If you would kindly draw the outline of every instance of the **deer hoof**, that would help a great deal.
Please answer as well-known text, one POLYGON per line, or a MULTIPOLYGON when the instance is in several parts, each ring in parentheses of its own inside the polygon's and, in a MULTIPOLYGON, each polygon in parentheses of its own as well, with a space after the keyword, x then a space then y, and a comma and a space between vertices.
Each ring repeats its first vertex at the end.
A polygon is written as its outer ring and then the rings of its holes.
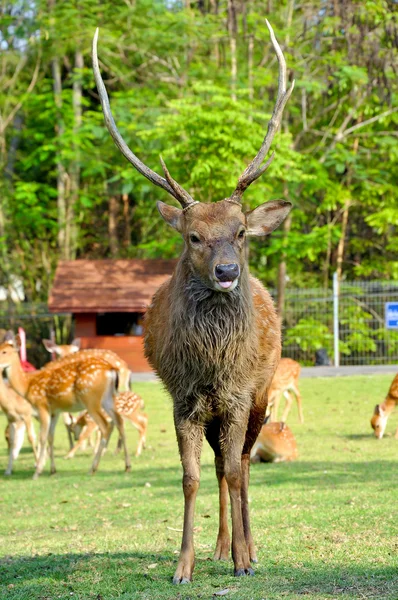
POLYGON ((126 472, 131 472, 131 465, 129 465, 125 467, 125 472, 128 473, 126 472))
POLYGON ((33 476, 32 478, 33 480, 37 480, 40 474, 40 473, 36 471, 33 476))
POLYGON ((5 476, 11 476, 12 472, 11 474, 11 471, 6 470, 4 473, 5 476))
POLYGON ((250 576, 254 576, 255 574, 254 570, 251 568, 243 569, 245 568, 241 568, 234 571, 234 576, 237 577, 248 575, 250 576))
POLYGON ((174 576, 173 579, 173 584, 187 584, 191 583, 191 580, 189 578, 185 577, 180 578, 179 576, 174 576))

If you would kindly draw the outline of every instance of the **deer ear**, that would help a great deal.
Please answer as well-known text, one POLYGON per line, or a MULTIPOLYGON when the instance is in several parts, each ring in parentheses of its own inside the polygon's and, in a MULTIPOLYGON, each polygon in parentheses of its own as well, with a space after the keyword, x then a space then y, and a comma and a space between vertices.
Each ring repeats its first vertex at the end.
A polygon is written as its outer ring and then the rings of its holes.
POLYGON ((81 346, 81 340, 80 338, 76 338, 72 341, 71 345, 77 348, 77 351, 80 350, 81 346))
POLYGON ((292 207, 290 202, 282 200, 278 200, 265 203, 246 213, 247 231, 247 235, 262 236, 270 234, 273 231, 282 223, 289 213, 292 207))
POLYGON ((375 407, 374 412, 375 415, 380 415, 380 406, 378 403, 375 407))
POLYGON ((56 351, 56 345, 52 340, 46 339, 42 339, 43 344, 46 350, 50 353, 52 353, 56 351))
POLYGON ((181 222, 182 210, 172 206, 166 204, 158 200, 157 207, 159 212, 162 217, 168 224, 179 232, 181 232, 181 222))
POLYGON ((7 342, 11 344, 12 345, 14 345, 15 340, 15 336, 13 331, 11 330, 9 330, 5 333, 4 338, 4 342, 7 342))
POLYGON ((22 344, 21 339, 19 334, 18 333, 15 337, 14 342, 14 346, 18 353, 21 348, 22 344))

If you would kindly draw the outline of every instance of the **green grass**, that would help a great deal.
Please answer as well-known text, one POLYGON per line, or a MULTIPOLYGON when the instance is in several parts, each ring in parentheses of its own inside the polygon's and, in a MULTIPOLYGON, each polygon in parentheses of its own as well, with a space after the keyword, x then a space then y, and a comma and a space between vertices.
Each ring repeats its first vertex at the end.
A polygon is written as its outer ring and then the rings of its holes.
MULTIPOLYGON (((255 577, 235 579, 232 575, 232 562, 211 562, 217 532, 218 500, 212 453, 205 444, 202 459, 202 476, 196 511, 196 565, 193 584, 175 587, 170 581, 176 565, 181 535, 183 504, 180 467, 172 422, 171 402, 157 383, 136 384, 135 389, 144 397, 149 418, 149 447, 140 459, 133 459, 132 473, 124 474, 122 459, 109 452, 103 457, 99 473, 94 477, 87 476, 92 454, 80 452, 72 462, 62 460, 67 448, 66 434, 60 422, 56 436, 57 475, 50 477, 47 470, 39 481, 31 481, 33 465, 31 450, 25 445, 11 480, 0 476, 0 600, 71 599, 211 599, 214 593, 227 588, 226 598, 245 600, 297 599, 368 598, 398 600, 398 441, 392 438, 398 423, 398 412, 391 417, 385 438, 380 442, 372 437, 369 422, 374 405, 383 399, 391 379, 388 375, 329 379, 303 379, 301 383, 306 423, 299 426, 294 406, 288 422, 297 436, 300 458, 295 464, 253 465, 250 491, 253 531, 260 555, 255 577)), ((0 462, 2 470, 6 464, 5 441, 0 435, 0 462)), ((129 426, 128 430, 131 450, 135 449, 137 435, 129 426)), ((6 422, 0 417, 0 432, 6 422)))

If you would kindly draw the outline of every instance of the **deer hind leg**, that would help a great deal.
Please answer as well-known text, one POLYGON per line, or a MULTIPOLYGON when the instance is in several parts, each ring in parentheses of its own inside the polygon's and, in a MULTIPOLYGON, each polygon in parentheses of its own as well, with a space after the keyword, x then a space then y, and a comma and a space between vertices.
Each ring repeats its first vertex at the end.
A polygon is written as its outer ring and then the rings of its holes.
POLYGON ((213 556, 213 560, 228 560, 231 546, 230 537, 228 527, 228 485, 225 476, 224 467, 224 463, 219 442, 220 424, 218 421, 214 421, 211 425, 206 428, 206 438, 209 444, 212 448, 215 454, 215 469, 219 490, 219 526, 215 551, 213 556))
POLYGON ((92 421, 88 421, 90 422, 86 425, 85 425, 76 443, 73 447, 68 453, 65 457, 65 459, 69 459, 73 458, 78 449, 82 447, 86 441, 90 438, 91 435, 98 427, 96 423, 92 421))
POLYGON ((118 430, 119 434, 119 438, 124 451, 125 463, 125 471, 130 473, 131 469, 131 464, 127 446, 123 418, 116 411, 111 409, 110 414, 111 417, 114 421, 118 430))
POLYGON ((29 415, 24 418, 24 421, 26 428, 28 440, 32 448, 35 460, 35 464, 37 464, 38 459, 38 455, 36 435, 31 416, 29 415))
POLYGON ((25 427, 25 422, 22 420, 14 422, 14 427, 15 433, 14 440, 13 457, 15 461, 18 457, 24 441, 25 427))
POLYGON ((51 475, 56 473, 55 461, 54 456, 54 437, 56 425, 59 417, 59 413, 55 413, 51 415, 50 426, 48 436, 48 440, 50 453, 51 467, 51 475))
POLYGON ((4 473, 5 476, 10 476, 12 473, 13 464, 14 456, 14 450, 16 434, 16 422, 10 422, 8 426, 8 434, 9 454, 9 458, 7 467, 4 473))
POLYGON ((296 397, 298 410, 299 418, 300 423, 303 424, 304 423, 304 419, 302 405, 302 398, 298 388, 294 383, 291 387, 291 388, 294 393, 296 397))
POLYGON ((98 426, 101 434, 100 441, 97 448, 90 472, 91 474, 95 474, 98 469, 99 463, 102 455, 104 451, 107 446, 109 439, 113 429, 113 423, 107 421, 100 411, 90 411, 90 415, 98 426))
POLYGON ((293 398, 292 394, 290 390, 284 390, 283 395, 285 397, 286 401, 285 407, 282 416, 282 422, 286 422, 287 418, 292 406, 293 398))
POLYGON ((280 391, 278 391, 274 396, 271 409, 271 417, 270 421, 275 423, 278 419, 278 413, 280 401, 280 391))
POLYGON ((145 414, 138 414, 134 413, 126 417, 137 430, 139 434, 139 439, 135 455, 137 457, 141 456, 142 449, 146 447, 146 435, 148 419, 145 414))
POLYGON ((173 584, 188 583, 191 581, 194 568, 194 553, 193 530, 195 503, 200 480, 200 458, 203 436, 203 429, 200 424, 186 420, 175 423, 176 431, 183 471, 184 515, 183 533, 180 553, 177 567, 173 579, 173 584))
POLYGON ((37 479, 41 474, 44 468, 46 460, 47 452, 47 442, 50 425, 51 416, 46 408, 42 407, 38 409, 39 421, 40 421, 39 442, 39 458, 37 463, 35 472, 32 479, 37 479))

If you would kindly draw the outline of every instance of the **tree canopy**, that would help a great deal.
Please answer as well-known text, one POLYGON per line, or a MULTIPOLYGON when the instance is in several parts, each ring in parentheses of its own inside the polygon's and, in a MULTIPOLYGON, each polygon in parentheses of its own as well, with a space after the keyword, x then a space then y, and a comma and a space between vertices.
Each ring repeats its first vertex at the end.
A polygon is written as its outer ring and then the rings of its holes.
POLYGON ((163 223, 156 209, 156 200, 175 202, 134 170, 116 149, 104 125, 91 68, 91 43, 96 26, 100 26, 99 60, 117 124, 130 147, 149 166, 160 173, 159 154, 164 158, 172 175, 196 200, 217 201, 231 194, 241 173, 260 148, 272 110, 277 88, 278 67, 264 19, 268 18, 284 51, 290 79, 295 79, 296 87, 285 110, 282 128, 274 140, 275 160, 265 175, 250 187, 243 200, 248 209, 278 196, 293 201, 292 218, 268 239, 251 242, 250 265, 264 282, 274 287, 281 276, 296 286, 327 286, 334 270, 349 278, 398 278, 398 203, 397 90, 398 4, 392 0, 333 0, 308 2, 249 0, 119 0, 108 1, 13 0, 1 4, 0 135, 0 208, 1 284, 12 285, 13 278, 22 278, 28 299, 45 301, 59 258, 147 257, 175 257, 183 245, 177 234, 163 223))

